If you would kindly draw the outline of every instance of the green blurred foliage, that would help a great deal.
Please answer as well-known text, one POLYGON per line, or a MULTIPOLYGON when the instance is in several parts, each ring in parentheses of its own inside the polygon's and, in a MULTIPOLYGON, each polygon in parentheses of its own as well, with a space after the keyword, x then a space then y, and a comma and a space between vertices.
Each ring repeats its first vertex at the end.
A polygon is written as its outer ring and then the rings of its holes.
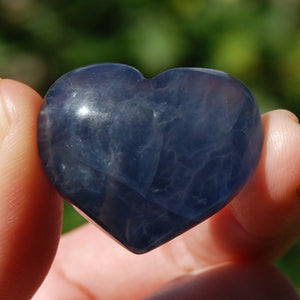
POLYGON ((87 222, 69 203, 65 201, 64 204, 64 213, 63 224, 62 233, 65 233, 77 227, 86 223, 87 222))
POLYGON ((245 1, 231 0, 171 0, 167 1, 149 0, 115 0, 109 1, 87 0, 0 0, 0 65, 1 75, 16 78, 31 85, 43 94, 52 82, 60 75, 76 67, 97 62, 120 62, 130 64, 138 68, 147 76, 152 76, 165 69, 180 66, 194 66, 221 69, 241 79, 250 87, 257 99, 263 112, 272 109, 280 107, 292 110, 300 115, 299 94, 300 73, 299 68, 300 59, 299 21, 300 2, 296 0, 249 0, 245 1))
MULTIPOLYGON (((300 62, 299 18, 300 4, 299 0, 167 0, 163 1, 153 0, 113 0, 109 1, 85 0, 0 0, 0 76, 13 78, 25 82, 43 94, 56 78, 64 73, 79 66, 100 62, 119 62, 133 65, 149 77, 169 68, 187 66, 214 68, 223 70, 242 80, 253 91, 262 112, 278 108, 290 109, 300 117, 300 74, 299 70, 300 62)), ((300 292, 300 243, 299 242, 276 264, 292 278, 300 292)), ((66 204, 64 230, 65 232, 85 221, 66 204)))

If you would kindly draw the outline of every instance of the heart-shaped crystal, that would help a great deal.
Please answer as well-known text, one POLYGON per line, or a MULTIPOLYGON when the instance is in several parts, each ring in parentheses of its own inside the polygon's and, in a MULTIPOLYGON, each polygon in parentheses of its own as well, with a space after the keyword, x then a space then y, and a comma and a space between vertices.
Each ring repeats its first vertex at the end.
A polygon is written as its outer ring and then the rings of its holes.
POLYGON ((57 80, 48 91, 40 112, 38 126, 38 143, 41 160, 48 176, 61 195, 133 252, 138 253, 146 252, 170 240, 223 208, 251 177, 258 163, 263 143, 263 133, 259 110, 251 92, 240 81, 221 71, 196 68, 180 68, 168 70, 151 79, 145 79, 140 72, 127 65, 106 63, 83 67, 66 74, 57 80))

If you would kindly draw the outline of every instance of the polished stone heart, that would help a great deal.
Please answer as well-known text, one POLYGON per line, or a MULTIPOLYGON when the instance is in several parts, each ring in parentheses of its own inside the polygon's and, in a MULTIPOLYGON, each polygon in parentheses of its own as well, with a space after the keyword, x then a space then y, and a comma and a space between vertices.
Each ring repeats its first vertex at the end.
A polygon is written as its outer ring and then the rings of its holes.
POLYGON ((106 63, 84 67, 66 74, 57 80, 48 91, 40 112, 38 126, 38 144, 41 161, 49 178, 61 195, 130 250, 136 253, 146 252, 168 241, 217 212, 227 204, 250 178, 258 164, 263 142, 263 133, 259 110, 251 92, 240 81, 221 71, 196 68, 180 68, 168 70, 151 79, 145 79, 140 72, 127 65, 106 63))

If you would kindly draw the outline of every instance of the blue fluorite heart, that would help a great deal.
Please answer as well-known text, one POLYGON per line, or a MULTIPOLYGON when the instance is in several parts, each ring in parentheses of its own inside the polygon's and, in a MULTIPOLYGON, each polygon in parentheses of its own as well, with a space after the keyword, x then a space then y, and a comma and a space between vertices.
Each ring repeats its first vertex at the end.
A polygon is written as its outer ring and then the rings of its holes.
POLYGON ((48 91, 40 112, 38 126, 38 144, 41 161, 49 178, 61 195, 133 252, 143 253, 161 245, 212 215, 225 206, 250 178, 258 164, 263 142, 263 133, 259 110, 251 92, 240 81, 221 71, 196 68, 180 68, 168 70, 151 79, 145 79, 140 72, 127 65, 106 63, 83 67, 66 74, 57 80, 48 91))

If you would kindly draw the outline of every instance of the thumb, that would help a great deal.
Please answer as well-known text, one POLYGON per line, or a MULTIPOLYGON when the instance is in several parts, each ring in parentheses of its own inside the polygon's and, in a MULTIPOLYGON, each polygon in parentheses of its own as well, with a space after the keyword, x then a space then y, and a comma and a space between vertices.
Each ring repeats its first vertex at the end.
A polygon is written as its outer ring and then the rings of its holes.
POLYGON ((0 80, 0 207, 0 299, 26 299, 33 295, 47 273, 55 253, 59 238, 61 225, 62 203, 43 172, 38 156, 36 138, 37 116, 42 99, 38 94, 25 85, 12 80, 0 80))

